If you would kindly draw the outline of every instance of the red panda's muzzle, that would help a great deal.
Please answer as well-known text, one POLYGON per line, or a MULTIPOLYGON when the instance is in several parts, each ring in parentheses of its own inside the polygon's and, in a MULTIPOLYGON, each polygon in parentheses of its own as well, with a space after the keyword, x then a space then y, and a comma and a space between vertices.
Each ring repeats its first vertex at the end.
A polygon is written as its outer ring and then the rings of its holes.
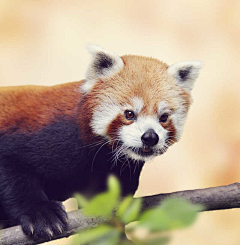
POLYGON ((144 145, 143 146, 141 149, 143 152, 148 152, 152 151, 151 147, 144 145))

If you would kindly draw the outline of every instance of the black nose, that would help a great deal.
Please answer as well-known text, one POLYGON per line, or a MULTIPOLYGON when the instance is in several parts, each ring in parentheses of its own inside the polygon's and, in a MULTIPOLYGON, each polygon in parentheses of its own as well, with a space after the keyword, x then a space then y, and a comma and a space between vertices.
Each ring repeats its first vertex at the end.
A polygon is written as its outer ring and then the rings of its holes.
POLYGON ((153 129, 151 129, 147 130, 142 136, 141 139, 144 144, 148 146, 152 146, 151 147, 156 145, 158 143, 159 139, 158 135, 157 135, 153 129))

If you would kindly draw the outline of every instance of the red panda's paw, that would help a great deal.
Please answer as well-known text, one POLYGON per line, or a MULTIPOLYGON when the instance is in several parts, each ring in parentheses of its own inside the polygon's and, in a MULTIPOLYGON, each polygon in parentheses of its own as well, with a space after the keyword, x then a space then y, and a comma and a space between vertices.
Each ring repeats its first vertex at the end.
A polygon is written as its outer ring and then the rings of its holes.
POLYGON ((20 222, 24 233, 32 239, 36 241, 46 241, 50 240, 55 236, 60 235, 67 228, 68 220, 67 214, 64 209, 63 205, 59 202, 53 201, 46 202, 40 203, 36 206, 36 204, 33 209, 26 215, 22 216, 20 222))

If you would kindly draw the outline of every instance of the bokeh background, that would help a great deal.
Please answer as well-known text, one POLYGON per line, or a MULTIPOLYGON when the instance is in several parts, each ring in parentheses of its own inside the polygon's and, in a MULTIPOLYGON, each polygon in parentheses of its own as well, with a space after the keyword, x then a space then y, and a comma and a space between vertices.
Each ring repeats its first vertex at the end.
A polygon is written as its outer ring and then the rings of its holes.
MULTIPOLYGON (((120 1, 112 0, 90 0, 84 1, 78 0, 0 0, 0 86, 35 84, 36 85, 51 85, 83 79, 89 58, 85 47, 88 42, 100 45, 121 55, 128 54, 151 56, 170 64, 181 61, 197 59, 205 61, 205 65, 193 91, 194 104, 192 105, 181 141, 175 145, 164 155, 146 164, 140 180, 140 185, 137 195, 147 195, 159 193, 229 184, 240 180, 240 63, 240 0, 211 0, 207 1, 197 0, 172 1, 166 0, 124 0, 120 1)), ((171 245, 225 244, 234 245, 240 244, 240 210, 221 211, 202 213, 194 226, 188 229, 174 232, 171 245)), ((71 244, 71 238, 52 242, 47 244, 71 244)), ((76 209, 76 203, 73 199, 66 203, 68 210, 76 209)))

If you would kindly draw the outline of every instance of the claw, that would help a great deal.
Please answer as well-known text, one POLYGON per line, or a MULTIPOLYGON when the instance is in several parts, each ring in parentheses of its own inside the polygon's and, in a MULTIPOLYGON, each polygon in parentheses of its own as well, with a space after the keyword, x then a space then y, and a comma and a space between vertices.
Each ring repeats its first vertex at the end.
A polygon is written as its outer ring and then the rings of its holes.
POLYGON ((29 228, 31 232, 32 235, 34 231, 33 225, 31 224, 29 224, 29 228))
POLYGON ((53 232, 50 228, 46 228, 45 231, 49 236, 51 238, 53 236, 53 232))
POLYGON ((58 224, 56 224, 56 226, 60 233, 64 232, 63 231, 62 227, 58 224))
POLYGON ((67 215, 63 217, 64 222, 67 224, 69 223, 68 216, 67 215))

